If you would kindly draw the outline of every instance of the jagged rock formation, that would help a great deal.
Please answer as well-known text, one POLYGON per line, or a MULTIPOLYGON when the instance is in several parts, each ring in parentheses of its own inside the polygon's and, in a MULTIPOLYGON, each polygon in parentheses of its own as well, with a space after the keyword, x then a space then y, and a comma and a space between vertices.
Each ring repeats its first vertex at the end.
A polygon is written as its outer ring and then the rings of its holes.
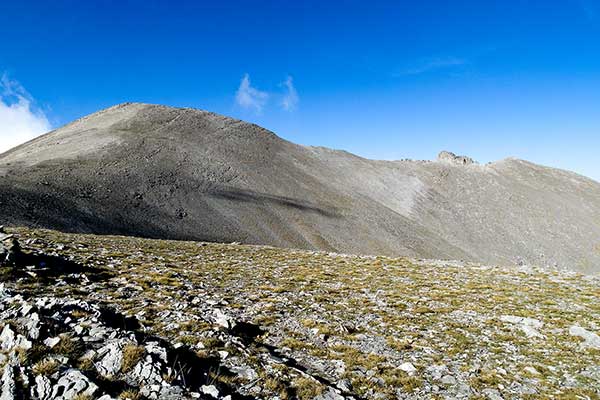
POLYGON ((444 151, 436 162, 367 160, 342 151, 294 145, 255 125, 203 111, 142 104, 122 104, 91 115, 0 155, 0 213, 9 224, 53 228, 67 231, 122 234, 151 237, 249 243, 363 254, 380 254, 478 261, 487 263, 555 265, 588 272, 600 270, 600 184, 582 176, 513 159, 482 165, 444 151))
POLYGON ((443 151, 438 154, 437 160, 441 162, 447 162, 455 164, 464 165, 468 165, 476 163, 472 158, 465 156, 458 156, 451 152, 443 151))

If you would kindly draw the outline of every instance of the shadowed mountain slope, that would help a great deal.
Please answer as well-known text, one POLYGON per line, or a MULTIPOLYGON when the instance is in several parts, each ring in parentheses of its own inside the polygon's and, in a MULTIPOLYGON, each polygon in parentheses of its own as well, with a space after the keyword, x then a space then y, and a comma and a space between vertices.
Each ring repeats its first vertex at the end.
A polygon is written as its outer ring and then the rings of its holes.
POLYGON ((115 106, 76 121, 0 155, 0 213, 5 223, 71 231, 131 235, 161 238, 250 243, 356 253, 459 259, 490 263, 510 263, 519 262, 555 265, 588 272, 600 271, 600 183, 575 174, 512 159, 480 165, 467 158, 443 152, 437 161, 372 161, 341 151, 292 144, 261 127, 203 111, 134 103, 115 106))

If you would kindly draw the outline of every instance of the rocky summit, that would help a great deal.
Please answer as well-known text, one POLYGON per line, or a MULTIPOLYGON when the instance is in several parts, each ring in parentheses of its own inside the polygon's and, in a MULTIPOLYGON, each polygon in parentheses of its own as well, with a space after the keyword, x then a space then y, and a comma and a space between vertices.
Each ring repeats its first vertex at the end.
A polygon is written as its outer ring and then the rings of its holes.
POLYGON ((209 112, 129 102, 92 114, 0 155, 0 214, 7 225, 57 229, 77 233, 115 234, 155 238, 247 243, 346 253, 462 260, 490 264, 519 264, 548 266, 592 273, 600 271, 600 183, 569 172, 541 166, 511 158, 482 165, 467 157, 443 151, 435 161, 380 161, 364 159, 347 152, 293 144, 260 127, 209 112))
POLYGON ((259 246, 74 234, 19 228, 4 233, 0 254, 18 254, 17 258, 0 258, 0 399, 131 399, 297 399, 306 400, 385 399, 600 399, 600 279, 568 271, 528 266, 499 267, 472 263, 340 254, 259 246))

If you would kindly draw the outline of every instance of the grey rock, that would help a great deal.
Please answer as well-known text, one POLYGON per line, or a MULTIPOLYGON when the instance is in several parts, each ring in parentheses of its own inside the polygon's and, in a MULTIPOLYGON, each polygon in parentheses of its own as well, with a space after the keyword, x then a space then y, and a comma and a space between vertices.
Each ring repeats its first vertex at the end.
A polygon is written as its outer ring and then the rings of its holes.
POLYGON ((470 386, 464 382, 460 382, 456 387, 455 393, 457 397, 464 398, 468 397, 472 394, 472 390, 470 386))
POLYGON ((2 384, 0 394, 0 400, 14 400, 16 395, 16 385, 13 366, 9 364, 4 366, 2 377, 2 384))
POLYGON ((23 318, 19 320, 21 327, 27 331, 27 337, 34 340, 39 338, 40 332, 40 319, 38 313, 35 312, 30 314, 27 318, 23 318))
POLYGON ((240 378, 247 381, 252 381, 258 378, 258 375, 254 369, 250 367, 246 366, 234 366, 230 367, 231 371, 236 374, 240 378))
POLYGON ((206 394, 214 398, 219 398, 219 392, 217 388, 213 385, 202 385, 200 389, 202 393, 206 394))
POLYGON ((151 355, 147 355, 145 359, 135 365, 132 371, 127 375, 127 379, 130 383, 141 386, 155 385, 163 383, 162 374, 162 369, 160 363, 154 362, 151 355))
POLYGON ((412 363, 408 362, 405 362, 398 366, 398 370, 399 369, 405 372, 410 375, 413 375, 417 370, 412 363))
POLYGON ((61 338, 59 337, 49 337, 51 338, 46 338, 43 342, 46 346, 51 348, 55 347, 59 342, 60 344, 61 338))
POLYGON ((584 341, 581 346, 585 348, 600 349, 600 336, 594 333, 589 331, 582 327, 578 326, 573 326, 569 328, 569 333, 570 335, 582 338, 584 341))
POLYGON ((329 387, 326 391, 319 395, 314 398, 314 400, 344 400, 344 397, 342 396, 333 389, 329 387))
POLYGON ((32 398, 39 400, 46 400, 51 398, 52 394, 52 384, 49 378, 39 375, 35 377, 35 385, 31 388, 32 398))
POLYGON ((0 334, 0 349, 7 351, 9 350, 21 348, 24 349, 30 349, 32 346, 32 342, 22 335, 20 334, 16 334, 7 323, 0 334))
POLYGON ((235 320, 233 318, 226 314, 220 309, 217 309, 213 310, 213 316, 216 324, 227 329, 229 329, 233 328, 236 324, 235 320))
POLYGON ((446 375, 442 377, 441 382, 443 384, 447 386, 452 386, 456 384, 457 382, 456 378, 454 376, 450 375, 446 375))
POLYGON ((530 338, 539 337, 545 337, 538 330, 542 328, 544 324, 540 321, 536 319, 526 317, 522 317, 509 315, 504 315, 500 317, 500 321, 506 322, 517 325, 523 331, 526 336, 530 338))
POLYGON ((350 380, 346 378, 344 378, 337 382, 336 386, 341 390, 345 392, 351 392, 352 390, 352 384, 350 380))
POLYGON ((124 346, 128 341, 122 339, 120 340, 114 340, 109 342, 104 346, 98 350, 98 356, 101 360, 96 364, 96 368, 99 374, 105 377, 112 377, 119 373, 120 371, 123 359, 123 355, 122 350, 124 346))
POLYGON ((437 381, 441 380, 443 376, 445 376, 448 372, 448 368, 444 365, 431 365, 426 368, 425 372, 428 377, 433 381, 437 381))
POLYGON ((96 340, 101 340, 105 338, 109 333, 109 330, 105 327, 98 325, 94 325, 89 328, 89 333, 88 331, 89 336, 95 339, 96 340))
POLYGON ((469 165, 475 163, 473 159, 469 157, 465 156, 458 156, 451 152, 443 151, 438 154, 437 160, 440 162, 444 162, 453 164, 464 165, 469 165))
POLYGON ((24 303, 22 306, 20 311, 21 315, 26 316, 33 310, 33 306, 32 305, 28 303, 24 303))
POLYGON ((92 382, 84 375, 80 371, 73 369, 69 369, 62 375, 54 386, 52 392, 52 399, 61 400, 70 400, 80 395, 93 396, 98 389, 98 386, 92 382))
POLYGON ((484 389, 483 391, 482 389, 482 394, 489 400, 504 400, 499 391, 495 389, 484 389))

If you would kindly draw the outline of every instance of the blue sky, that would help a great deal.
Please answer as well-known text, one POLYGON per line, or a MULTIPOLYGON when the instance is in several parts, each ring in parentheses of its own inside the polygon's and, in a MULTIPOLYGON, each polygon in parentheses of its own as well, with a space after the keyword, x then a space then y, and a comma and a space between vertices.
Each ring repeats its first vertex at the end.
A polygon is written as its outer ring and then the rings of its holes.
POLYGON ((127 100, 200 108, 255 122, 294 142, 344 149, 371 158, 394 159, 408 158, 431 159, 442 149, 469 155, 483 163, 511 156, 572 170, 600 181, 600 0, 510 1, 301 1, 163 2, 155 1, 19 1, 0 2, 0 137, 6 146, 95 111, 127 100))

